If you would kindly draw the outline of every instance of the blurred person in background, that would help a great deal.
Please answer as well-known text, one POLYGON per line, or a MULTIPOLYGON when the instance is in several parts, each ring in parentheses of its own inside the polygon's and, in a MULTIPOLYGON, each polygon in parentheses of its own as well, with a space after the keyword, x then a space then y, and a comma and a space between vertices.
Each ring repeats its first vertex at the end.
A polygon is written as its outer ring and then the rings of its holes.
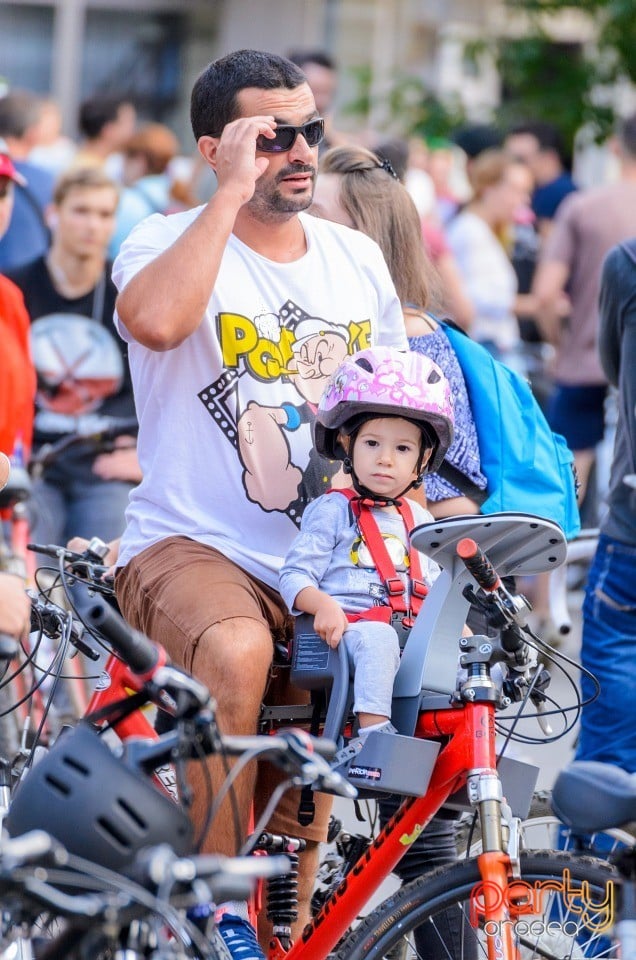
MULTIPOLYGON (((14 454, 18 443, 28 453, 31 436, 35 387, 35 375, 30 357, 28 333, 29 321, 20 290, 4 276, 0 275, 0 452, 9 457, 14 454)), ((29 628, 31 607, 22 579, 10 573, 0 572, 0 633, 16 637, 24 635, 29 628)), ((21 177, 10 158, 6 144, 0 140, 0 238, 5 233, 11 218, 15 187, 21 183, 21 177)), ((7 461, 0 456, 1 489, 8 478, 7 461)), ((5 692, 0 689, 3 709, 9 708, 12 703, 5 700, 5 692)))
POLYGON ((133 104, 125 97, 110 97, 96 96, 82 101, 79 109, 78 126, 83 139, 73 161, 74 165, 83 166, 93 165, 103 166, 109 176, 118 183, 121 183, 123 159, 121 152, 125 143, 129 141, 135 130, 137 119, 136 110, 133 104))
POLYGON ((123 241, 137 223, 154 213, 175 212, 183 207, 174 197, 170 165, 179 152, 179 140, 165 124, 151 123, 140 127, 123 147, 123 167, 122 176, 123 184, 117 209, 115 230, 109 248, 109 256, 114 259, 123 241))
MULTIPOLYGON (((556 213, 562 201, 577 188, 571 176, 563 138, 555 126, 543 121, 533 120, 514 126, 505 137, 504 148, 511 157, 526 163, 534 178, 531 202, 531 218, 517 225, 512 261, 517 274, 520 294, 530 293, 541 249, 553 226, 556 213)), ((535 316, 521 313, 518 318, 526 353, 531 361, 530 377, 536 393, 545 411, 553 388, 551 371, 553 348, 545 343, 535 316)))
MULTIPOLYGON (((6 277, 0 274, 0 451, 10 457, 15 454, 17 446, 22 446, 24 458, 28 456, 32 435, 33 405, 35 393, 35 373, 31 359, 29 340, 29 319, 21 291, 6 277)), ((22 179, 10 157, 7 144, 0 140, 0 238, 5 233, 11 219, 16 186, 21 186, 22 179)))
POLYGON ((510 129, 504 140, 504 148, 513 158, 526 163, 533 175, 535 182, 531 203, 540 236, 545 239, 551 230, 556 213, 562 201, 578 188, 572 178, 562 136, 555 126, 547 122, 536 120, 517 125, 510 129))
POLYGON ((5 142, 15 167, 22 179, 14 187, 13 210, 9 226, 0 242, 0 271, 5 272, 42 254, 48 247, 50 238, 44 212, 53 195, 54 177, 50 172, 29 160, 29 154, 38 141, 38 131, 41 118, 41 101, 35 94, 22 90, 13 90, 0 99, 0 136, 5 142))
MULTIPOLYGON (((553 228, 542 249, 532 288, 536 301, 536 316, 544 339, 553 345, 556 351, 554 367, 555 390, 548 406, 548 419, 553 429, 565 437, 574 454, 580 484, 579 501, 583 502, 596 454, 596 447, 604 438, 607 382, 597 351, 599 323, 598 303, 602 262, 611 247, 633 235, 636 213, 636 113, 623 122, 611 145, 619 160, 619 179, 613 183, 571 193, 559 206, 553 228)), ((591 526, 599 519, 593 515, 591 526)))
POLYGON ((319 155, 334 146, 351 142, 352 137, 336 129, 333 122, 334 108, 338 84, 338 71, 337 66, 333 58, 323 50, 309 49, 295 49, 286 56, 302 70, 312 91, 318 113, 325 121, 325 136, 319 148, 319 155))
POLYGON ((468 198, 469 190, 465 172, 466 154, 445 138, 431 138, 426 141, 426 161, 425 168, 432 181, 435 194, 435 206, 438 218, 443 228, 455 216, 464 201, 468 198))
POLYGON ((609 381, 618 391, 618 415, 607 512, 602 522, 598 546, 589 576, 583 608, 581 664, 601 681, 599 696, 586 676, 582 675, 582 692, 587 704, 583 706, 576 759, 616 764, 631 774, 636 773, 636 728, 631 710, 636 693, 636 662, 634 656, 634 642, 636 635, 636 236, 612 248, 602 267, 600 290, 599 352, 602 368, 609 381))
POLYGON ((28 160, 32 163, 47 170, 56 178, 72 164, 78 146, 71 138, 64 135, 62 131, 62 115, 59 105, 54 98, 46 98, 41 101, 40 108, 40 117, 36 133, 36 145, 29 151, 28 160))
POLYGON ((496 358, 516 367, 520 364, 520 338, 517 312, 529 309, 528 298, 518 297, 517 278, 510 257, 515 218, 520 208, 529 205, 529 181, 527 168, 498 149, 486 149, 471 162, 468 174, 473 196, 447 225, 447 239, 455 258, 467 293, 475 309, 471 335, 485 346, 496 358))
MULTIPOLYGON (((20 290, 0 273, 0 452, 11 458, 19 444, 27 455, 31 438, 35 387, 35 374, 31 360, 29 345, 29 320, 20 290)), ((18 637, 24 635, 30 626, 31 605, 21 578, 9 573, 0 572, 0 633, 18 637)), ((11 218, 15 187, 21 185, 21 177, 11 159, 5 142, 0 140, 0 238, 7 229, 11 218)), ((0 490, 4 484, 7 464, 5 460, 0 466, 1 477, 0 490)), ((10 706, 2 694, 2 709, 10 706)))
POLYGON ((409 167, 411 153, 409 141, 395 138, 379 143, 373 153, 382 160, 386 159, 409 194, 420 217, 422 237, 426 251, 439 276, 439 282, 435 284, 436 306, 438 312, 449 316, 466 331, 470 329, 474 314, 474 308, 466 292, 454 257, 446 240, 444 231, 437 217, 435 206, 435 190, 431 177, 422 170, 414 170, 409 167), (413 190, 413 178, 410 179, 411 189, 409 189, 409 172, 421 173, 428 183, 418 178, 417 190, 413 190))
MULTIPOLYGON (((116 291, 111 279, 111 265, 106 256, 114 225, 119 190, 99 166, 72 168, 58 181, 49 215, 53 238, 49 252, 10 274, 22 292, 31 323, 31 344, 38 377, 34 439, 34 450, 79 432, 98 431, 110 418, 134 419, 135 411, 125 343, 114 333, 113 318, 116 291)), ((122 533, 129 490, 141 479, 133 437, 122 437, 120 448, 102 454, 79 444, 66 451, 34 481, 32 539, 42 543, 65 543, 73 536, 98 536, 108 542, 122 533)))

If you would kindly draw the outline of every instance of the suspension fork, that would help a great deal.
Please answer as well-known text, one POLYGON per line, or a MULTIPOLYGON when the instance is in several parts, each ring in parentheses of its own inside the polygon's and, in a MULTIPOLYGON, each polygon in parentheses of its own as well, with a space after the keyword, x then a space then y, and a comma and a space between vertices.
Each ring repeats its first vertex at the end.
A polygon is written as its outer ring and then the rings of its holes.
POLYGON ((512 921, 516 915, 510 887, 519 863, 514 863, 505 849, 502 826, 502 789, 496 766, 496 751, 495 706, 487 684, 475 686, 475 697, 466 701, 462 710, 438 711, 429 715, 421 715, 417 733, 425 736, 446 735, 455 739, 466 774, 466 785, 469 801, 479 812, 482 836, 482 852, 477 859, 482 879, 471 892, 469 917, 471 925, 482 929, 486 937, 488 960, 519 960, 514 942, 512 921))
POLYGON ((491 702, 466 704, 467 713, 466 721, 473 743, 473 765, 467 776, 467 788, 469 800, 479 811, 482 839, 482 852, 477 858, 482 879, 477 890, 471 893, 470 920, 473 925, 482 925, 487 939, 488 960, 516 960, 518 952, 515 946, 511 919, 515 915, 513 902, 510 895, 510 885, 518 865, 512 863, 509 853, 504 848, 502 808, 503 799, 501 782, 496 767, 496 752, 495 705, 491 702))

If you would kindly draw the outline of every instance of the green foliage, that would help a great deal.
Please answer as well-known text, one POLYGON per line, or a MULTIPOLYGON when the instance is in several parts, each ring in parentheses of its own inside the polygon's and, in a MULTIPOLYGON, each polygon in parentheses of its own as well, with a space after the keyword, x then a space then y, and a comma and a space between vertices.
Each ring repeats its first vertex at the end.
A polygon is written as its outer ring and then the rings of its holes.
MULTIPOLYGON (((510 12, 527 14, 529 27, 524 37, 513 40, 477 40, 466 45, 464 56, 476 63, 486 53, 495 57, 502 78, 504 102, 497 112, 496 121, 502 130, 526 119, 542 119, 552 123, 560 130, 571 150, 575 133, 584 126, 599 141, 605 139, 615 126, 615 115, 608 92, 620 78, 627 78, 636 84, 636 0, 503 0, 510 12), (589 17, 594 27, 595 42, 584 48, 571 44, 555 43, 546 30, 550 15, 574 11, 589 17)), ((443 138, 467 121, 459 98, 438 100, 416 76, 402 75, 396 77, 383 103, 393 132, 443 138)), ((368 65, 353 70, 357 94, 344 110, 358 117, 367 118, 371 111, 372 72, 368 65)))
POLYGON ((508 125, 516 119, 539 118, 552 122, 560 129, 570 145, 575 132, 585 124, 599 141, 611 132, 616 119, 606 91, 622 77, 636 82, 636 5, 632 0, 504 0, 510 11, 523 12, 529 16, 531 27, 525 38, 499 43, 497 58, 506 94, 506 101, 500 115, 503 123, 508 125), (565 12, 581 12, 593 21, 596 40, 588 49, 578 49, 572 45, 553 43, 545 30, 546 16, 565 12))
MULTIPOLYGON (((396 76, 390 89, 383 99, 382 104, 389 119, 388 124, 393 132, 406 136, 416 135, 427 138, 447 138, 452 131, 464 123, 466 118, 459 97, 450 98, 443 101, 431 94, 426 85, 417 77, 405 74, 396 76)), ((357 87, 355 98, 344 107, 343 112, 359 117, 367 118, 371 111, 371 89, 372 75, 370 67, 364 66, 351 69, 357 87)))

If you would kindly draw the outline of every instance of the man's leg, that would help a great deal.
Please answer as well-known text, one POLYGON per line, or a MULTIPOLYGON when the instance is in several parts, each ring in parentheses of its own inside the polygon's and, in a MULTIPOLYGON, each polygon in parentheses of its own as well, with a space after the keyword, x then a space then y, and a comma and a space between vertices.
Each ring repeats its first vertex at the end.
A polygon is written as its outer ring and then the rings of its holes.
MULTIPOLYGON (((298 919, 292 926, 292 936, 295 941, 311 918, 311 899, 315 885, 319 862, 319 844, 326 841, 329 819, 333 803, 333 797, 322 793, 313 793, 315 808, 314 819, 309 825, 301 826, 298 819, 299 806, 301 797, 299 790, 292 790, 284 794, 268 824, 268 830, 277 834, 300 837, 306 841, 306 849, 300 854, 298 884, 298 919)), ((275 667, 265 697, 265 703, 280 705, 309 703, 309 691, 297 689, 289 681, 289 672, 287 668, 275 667)), ((255 799, 255 817, 260 815, 276 787, 285 776, 268 762, 260 764, 255 799)), ((268 944, 272 934, 272 926, 263 909, 258 919, 259 940, 264 947, 268 944)))
MULTIPOLYGON (((173 662, 182 666, 206 683, 217 704, 217 719, 221 733, 254 734, 272 657, 271 629, 244 573, 215 551, 185 538, 170 538, 147 549, 117 575, 117 594, 124 614, 130 623, 164 646, 173 662)), ((203 842, 203 851, 235 854, 245 836, 253 791, 255 771, 246 770, 234 787, 234 799, 228 798, 203 842), (238 837, 234 825, 235 815, 238 821, 238 837)), ((212 798, 209 794, 209 782, 200 764, 192 764, 192 784, 194 799, 191 814, 196 829, 203 829, 212 798)), ((221 759, 212 757, 206 762, 215 795, 228 774, 221 759)))
MULTIPOLYGON (((258 718, 271 662, 272 648, 271 634, 267 626, 248 618, 234 618, 215 625, 205 632, 196 648, 190 669, 193 675, 204 681, 213 694, 217 704, 216 718, 221 733, 252 734, 256 732, 258 718)), ((202 852, 217 852, 236 855, 246 836, 256 777, 256 764, 252 763, 235 782, 232 793, 222 806, 202 846, 202 852)), ((193 763, 190 775, 190 784, 193 791, 191 814, 194 824, 200 828, 204 824, 212 800, 201 763, 193 763)), ((227 766, 217 758, 210 758, 207 767, 216 794, 227 776, 227 766)))

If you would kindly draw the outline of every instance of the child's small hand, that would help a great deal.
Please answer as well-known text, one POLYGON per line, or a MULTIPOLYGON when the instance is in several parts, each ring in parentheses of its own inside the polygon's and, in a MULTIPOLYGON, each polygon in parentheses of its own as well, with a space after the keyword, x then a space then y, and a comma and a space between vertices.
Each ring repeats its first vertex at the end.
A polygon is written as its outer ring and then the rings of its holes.
POLYGON ((349 624, 345 614, 340 605, 332 597, 324 596, 317 607, 314 617, 314 629, 327 643, 330 647, 335 649, 339 644, 342 637, 349 624))

